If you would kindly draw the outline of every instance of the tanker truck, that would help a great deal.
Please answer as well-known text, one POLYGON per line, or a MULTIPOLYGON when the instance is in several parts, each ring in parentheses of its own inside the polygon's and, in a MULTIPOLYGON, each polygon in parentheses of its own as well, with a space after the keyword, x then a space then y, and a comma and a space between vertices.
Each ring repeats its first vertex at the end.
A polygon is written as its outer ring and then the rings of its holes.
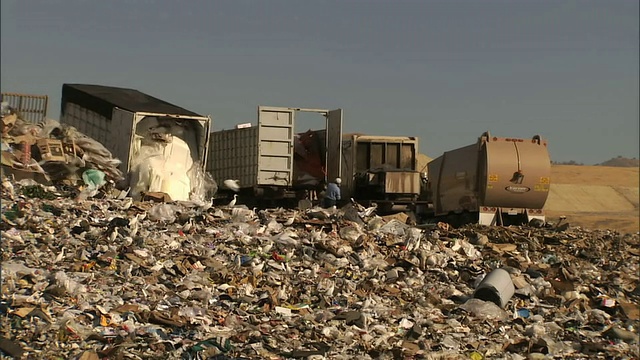
POLYGON ((482 225, 506 225, 527 223, 536 218, 544 223, 545 217, 543 208, 549 194, 551 163, 546 142, 538 134, 529 139, 496 137, 485 131, 478 139, 477 143, 446 152, 428 163, 427 195, 429 206, 426 217, 447 222, 455 226, 476 222, 482 225))

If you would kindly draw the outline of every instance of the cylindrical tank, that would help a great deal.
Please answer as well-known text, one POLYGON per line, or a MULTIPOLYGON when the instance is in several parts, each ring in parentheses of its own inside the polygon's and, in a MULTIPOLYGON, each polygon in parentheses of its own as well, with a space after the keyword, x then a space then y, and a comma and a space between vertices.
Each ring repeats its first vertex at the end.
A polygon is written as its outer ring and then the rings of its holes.
POLYGON ((543 209, 549 192, 551 165, 546 142, 536 135, 531 139, 503 138, 492 137, 487 131, 479 139, 477 143, 446 152, 428 164, 430 197, 433 203, 435 214, 440 215, 467 211, 471 212, 478 211, 479 207, 543 209))
POLYGON ((478 170, 479 174, 479 203, 483 206, 495 207, 526 208, 539 209, 543 208, 549 194, 551 163, 547 147, 547 143, 537 136, 530 140, 525 139, 503 138, 491 137, 488 133, 481 138, 479 164, 478 170))

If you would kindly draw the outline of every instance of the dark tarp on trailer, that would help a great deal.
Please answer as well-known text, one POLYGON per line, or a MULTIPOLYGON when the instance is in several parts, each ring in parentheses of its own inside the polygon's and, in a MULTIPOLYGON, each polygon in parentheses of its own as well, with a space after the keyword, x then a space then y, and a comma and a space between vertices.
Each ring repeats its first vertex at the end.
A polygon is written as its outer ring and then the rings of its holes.
POLYGON ((109 119, 112 117, 113 107, 117 107, 128 111, 135 112, 166 113, 166 114, 192 116, 203 116, 141 92, 137 90, 107 86, 83 84, 63 84, 62 90, 61 115, 64 114, 66 103, 75 103, 91 110, 109 119))

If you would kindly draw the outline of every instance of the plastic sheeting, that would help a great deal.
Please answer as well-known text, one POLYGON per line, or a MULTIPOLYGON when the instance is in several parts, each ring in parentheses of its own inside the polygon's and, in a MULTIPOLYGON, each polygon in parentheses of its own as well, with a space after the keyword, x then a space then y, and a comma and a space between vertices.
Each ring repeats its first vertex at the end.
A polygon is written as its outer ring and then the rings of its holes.
POLYGON ((187 123, 180 123, 172 119, 149 117, 144 119, 138 124, 135 137, 135 143, 131 160, 130 183, 133 197, 138 198, 145 192, 162 192, 168 194, 172 200, 185 201, 189 200, 203 202, 207 192, 215 186, 206 176, 201 164, 197 159, 197 152, 198 146, 196 130, 187 123))
POLYGON ((182 139, 175 137, 171 143, 165 144, 158 142, 154 142, 150 144, 141 146, 140 151, 136 154, 132 163, 132 194, 134 197, 138 196, 143 192, 162 192, 166 193, 174 200, 188 200, 191 189, 191 180, 186 172, 192 167, 193 163, 188 145, 182 139))

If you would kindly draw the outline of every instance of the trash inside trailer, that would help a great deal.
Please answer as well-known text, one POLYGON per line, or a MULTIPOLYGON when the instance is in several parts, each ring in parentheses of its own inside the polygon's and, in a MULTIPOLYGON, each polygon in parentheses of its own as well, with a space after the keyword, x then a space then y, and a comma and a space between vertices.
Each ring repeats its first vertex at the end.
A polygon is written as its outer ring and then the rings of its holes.
POLYGON ((116 157, 122 161, 121 168, 128 176, 124 185, 130 187, 133 198, 140 198, 144 193, 159 192, 168 194, 172 200, 196 200, 203 201, 210 183, 205 179, 205 168, 211 121, 210 117, 201 115, 132 89, 97 85, 77 84, 64 84, 62 89, 61 122, 72 125, 82 132, 104 144, 116 157))

